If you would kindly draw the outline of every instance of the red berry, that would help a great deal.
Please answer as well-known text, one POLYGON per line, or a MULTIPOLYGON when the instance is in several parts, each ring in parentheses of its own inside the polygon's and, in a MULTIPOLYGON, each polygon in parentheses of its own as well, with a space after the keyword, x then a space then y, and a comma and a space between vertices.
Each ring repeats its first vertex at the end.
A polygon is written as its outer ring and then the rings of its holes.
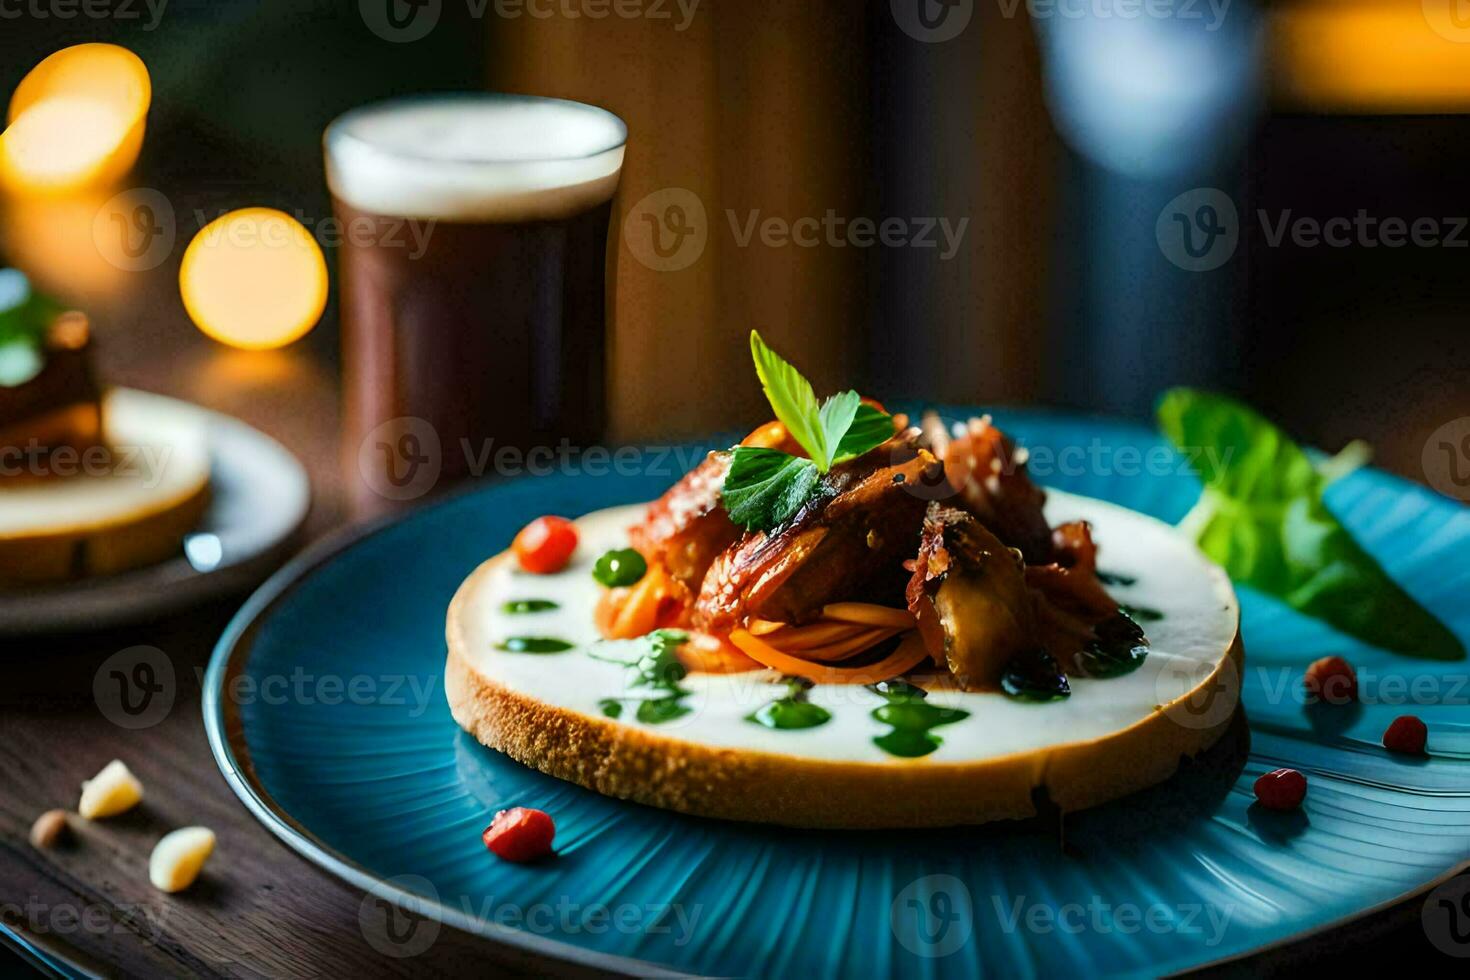
POLYGON ((1384 733, 1382 740, 1384 747, 1395 753, 1419 755, 1424 753, 1427 737, 1427 725, 1416 716, 1406 715, 1397 718, 1391 723, 1384 733))
POLYGON ((491 824, 482 832, 482 840, 488 849, 502 859, 518 863, 534 861, 551 853, 555 830, 554 822, 548 814, 538 809, 517 807, 497 812, 491 824))
POLYGON ((1345 704, 1357 700, 1358 688, 1356 673, 1351 665, 1341 656, 1330 656, 1316 660, 1307 668, 1304 679, 1304 685, 1309 702, 1324 701, 1329 704, 1345 704))
POLYGON ((1264 774, 1255 781, 1254 788, 1255 794, 1260 803, 1267 808, 1274 810, 1291 810, 1300 806, 1306 794, 1307 788, 1307 780, 1298 770, 1282 768, 1264 774))
POLYGON ((578 541, 577 531, 573 523, 565 518, 554 516, 542 516, 527 524, 515 537, 512 546, 522 568, 535 574, 549 574, 557 572, 566 566, 576 548, 578 541))

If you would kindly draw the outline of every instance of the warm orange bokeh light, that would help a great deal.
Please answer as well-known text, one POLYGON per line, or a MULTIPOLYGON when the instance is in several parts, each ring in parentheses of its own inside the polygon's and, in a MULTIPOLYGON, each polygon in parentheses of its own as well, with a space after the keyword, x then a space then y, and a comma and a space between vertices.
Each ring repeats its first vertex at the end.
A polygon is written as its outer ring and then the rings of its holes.
POLYGON ((65 195, 25 195, 10 199, 0 211, 0 239, 6 243, 6 259, 26 272, 38 289, 82 306, 109 301, 125 289, 128 279, 125 268, 107 258, 94 242, 94 227, 98 216, 105 208, 106 190, 65 195))
POLYGON ((1465 111, 1470 105, 1470 20, 1453 17, 1461 0, 1304 0, 1270 8, 1271 76, 1277 99, 1289 105, 1329 111, 1408 113, 1465 111))
POLYGON ((201 229, 186 250, 180 270, 180 291, 186 310, 200 330, 218 341, 244 349, 265 349, 283 346, 300 338, 317 323, 326 305, 328 285, 327 267, 319 245, 302 225, 282 212, 265 208, 249 208, 230 212, 201 229))
POLYGON ((0 134, 0 183, 12 193, 47 194, 108 185, 120 180, 132 167, 141 148, 152 85, 142 60, 126 49, 111 44, 89 43, 62 49, 39 63, 18 86, 10 102, 5 133, 0 134))

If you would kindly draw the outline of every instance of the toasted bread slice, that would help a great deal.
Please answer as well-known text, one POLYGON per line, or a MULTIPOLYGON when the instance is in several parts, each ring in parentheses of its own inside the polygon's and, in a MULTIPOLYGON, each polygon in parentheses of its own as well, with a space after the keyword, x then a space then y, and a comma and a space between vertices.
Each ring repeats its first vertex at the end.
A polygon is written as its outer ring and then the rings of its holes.
POLYGON ((0 587, 40 586, 130 570, 179 554, 182 539, 198 522, 208 504, 210 463, 205 420, 197 409, 172 399, 127 389, 109 392, 105 404, 107 446, 44 461, 48 472, 36 473, 21 447, 10 447, 0 462, 0 587))
POLYGON ((581 544, 569 568, 551 577, 526 574, 506 552, 482 564, 460 587, 448 612, 446 690, 454 719, 478 740, 534 768, 612 796, 704 816, 804 827, 907 827, 955 825, 1033 816, 1042 794, 1063 811, 1082 810, 1166 780, 1181 762, 1211 746, 1228 727, 1238 701, 1242 661, 1237 600, 1226 576, 1166 524, 1106 503, 1054 492, 1048 509, 1053 520, 1083 518, 1093 522, 1105 567, 1137 580, 1114 589, 1121 601, 1160 614, 1146 623, 1152 652, 1135 672, 1110 679, 1074 678, 1071 698, 1051 703, 1018 702, 1000 693, 934 688, 927 702, 968 712, 968 716, 932 729, 938 747, 918 758, 889 754, 882 737, 893 730, 873 715, 884 697, 859 685, 816 685, 806 696, 831 716, 818 727, 783 731, 753 723, 748 716, 788 690, 771 670, 729 675, 691 674, 680 682, 686 713, 651 723, 624 709, 609 718, 608 700, 626 696, 629 668, 587 654, 597 637, 591 620, 599 588, 588 572, 603 550, 624 545, 639 508, 616 508, 579 519, 581 544), (514 636, 553 637, 572 644, 564 653, 518 653, 499 648, 514 636), (558 609, 528 614, 508 612, 507 601, 536 598, 554 601, 558 609))

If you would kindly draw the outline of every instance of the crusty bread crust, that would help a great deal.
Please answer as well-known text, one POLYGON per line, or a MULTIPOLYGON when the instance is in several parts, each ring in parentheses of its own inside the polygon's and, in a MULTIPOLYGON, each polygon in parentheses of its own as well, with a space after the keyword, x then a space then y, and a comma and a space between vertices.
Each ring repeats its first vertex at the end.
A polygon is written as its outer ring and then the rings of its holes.
POLYGON ((115 574, 153 564, 181 553, 181 543, 204 515, 210 499, 210 486, 206 481, 182 497, 95 526, 60 530, 50 529, 30 535, 0 538, 0 588, 57 584, 86 577, 115 574))
POLYGON ((1230 726, 1244 657, 1238 627, 1227 655, 1194 691, 1213 691, 1231 701, 1209 711, 1209 725, 1180 724, 1167 704, 1136 724, 1099 739, 970 763, 933 763, 920 759, 891 764, 828 761, 711 746, 662 735, 611 720, 551 705, 499 683, 476 670, 467 654, 464 624, 471 595, 502 555, 483 563, 461 586, 449 607, 445 691, 454 719, 480 742, 538 770, 610 796, 702 816, 799 827, 854 828, 950 826, 1035 816, 1038 787, 1064 812, 1080 810, 1130 794, 1169 778, 1182 762, 1210 748, 1230 726))

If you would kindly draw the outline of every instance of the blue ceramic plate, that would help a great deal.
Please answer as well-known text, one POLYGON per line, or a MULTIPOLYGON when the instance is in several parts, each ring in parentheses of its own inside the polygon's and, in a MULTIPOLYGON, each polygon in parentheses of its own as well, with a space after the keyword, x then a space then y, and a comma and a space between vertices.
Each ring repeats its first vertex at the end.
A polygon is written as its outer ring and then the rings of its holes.
MULTIPOLYGON (((1259 595, 1243 594, 1247 670, 1243 682, 1245 713, 1222 743, 1161 787, 1067 819, 1063 841, 1055 821, 911 833, 807 832, 705 820, 612 800, 525 768, 463 736, 447 712, 442 685, 445 607, 462 578, 537 514, 582 512, 655 497, 678 475, 668 459, 641 475, 557 475, 504 483, 448 500, 388 526, 316 549, 283 570, 250 601, 225 633, 208 672, 204 708, 212 748, 232 788, 270 829, 305 856, 371 892, 363 907, 364 937, 387 953, 410 954, 432 941, 433 922, 410 929, 375 905, 373 895, 549 957, 646 974, 655 968, 709 975, 808 978, 849 974, 911 976, 1158 974, 1226 959, 1342 921, 1431 886, 1470 857, 1470 692, 1466 664, 1416 661, 1372 650, 1259 595), (487 855, 478 836, 495 810, 514 805, 540 806, 556 818, 558 856, 541 866, 515 866, 487 855), (1298 695, 1303 665, 1328 653, 1345 654, 1359 667, 1364 705, 1322 713, 1305 710, 1298 695), (1252 782, 1280 765, 1302 769, 1312 787, 1302 812, 1276 815, 1253 806, 1252 782), (1414 761, 1385 753, 1378 740, 1391 718, 1412 711, 1431 727, 1430 757, 1414 761)), ((1330 490, 1329 504, 1397 579, 1463 636, 1470 636, 1470 510, 1377 471, 1358 472, 1330 490)), ((1033 471, 1042 482, 1177 521, 1197 496, 1198 486, 1152 432, 1129 424, 1003 411, 997 421, 1033 449, 1033 471)))

